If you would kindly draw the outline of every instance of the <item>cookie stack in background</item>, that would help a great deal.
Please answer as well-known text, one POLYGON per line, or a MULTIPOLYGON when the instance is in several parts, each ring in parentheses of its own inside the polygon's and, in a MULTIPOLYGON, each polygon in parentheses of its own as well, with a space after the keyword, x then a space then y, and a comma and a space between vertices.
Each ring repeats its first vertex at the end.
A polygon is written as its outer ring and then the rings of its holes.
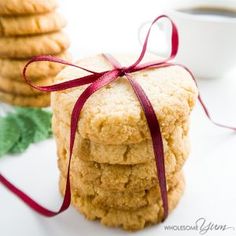
MULTIPOLYGON (((105 225, 116 227, 121 227, 127 230, 139 230, 150 224, 154 224, 160 222, 163 216, 162 204, 151 140, 145 117, 141 107, 130 86, 123 76, 119 79, 93 94, 86 103, 80 116, 73 152, 70 175, 72 196, 72 204, 89 219, 93 220, 98 219, 105 225)), ((189 116, 197 97, 197 89, 190 75, 179 66, 140 71, 131 76, 143 87, 152 104, 160 123, 164 146, 169 208, 170 213, 175 207, 184 192, 184 178, 181 170, 189 152, 189 139, 188 135, 189 125, 189 116)), ((60 191, 64 195, 69 155, 70 125, 71 113, 76 100, 84 90, 86 85, 78 88, 52 93, 53 130, 57 145, 58 161, 60 172, 60 191)), ((84 59, 79 61, 78 65, 96 71, 106 71, 112 68, 110 64, 102 55, 84 59)), ((58 80, 65 81, 87 75, 87 73, 76 68, 66 67, 58 76, 58 80)), ((125 67, 134 61, 135 57, 125 56, 115 56, 125 67)), ((149 61, 157 58, 151 57, 149 61)))
MULTIPOLYGON (((56 11, 57 5, 57 0, 1 0, 0 3, 0 101, 6 102, 14 105, 27 106, 44 107, 50 105, 50 95, 34 89, 25 83, 22 76, 22 72, 25 65, 33 56, 42 55, 52 55, 66 60, 70 60, 70 56, 67 50, 69 46, 69 40, 62 30, 66 23, 64 17, 56 11)), ((46 62, 39 62, 30 66, 27 75, 35 84, 42 85, 48 85, 53 83, 55 76, 64 66, 58 64, 46 62)))

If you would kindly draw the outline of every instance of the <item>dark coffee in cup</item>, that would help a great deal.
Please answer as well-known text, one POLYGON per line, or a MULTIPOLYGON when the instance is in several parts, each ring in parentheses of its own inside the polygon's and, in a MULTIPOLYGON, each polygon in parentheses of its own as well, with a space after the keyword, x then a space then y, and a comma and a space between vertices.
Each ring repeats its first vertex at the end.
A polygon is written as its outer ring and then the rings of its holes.
POLYGON ((199 7, 187 8, 178 9, 179 12, 195 15, 203 15, 207 16, 222 17, 232 18, 236 18, 236 10, 231 9, 227 8, 215 7, 197 6, 199 7))

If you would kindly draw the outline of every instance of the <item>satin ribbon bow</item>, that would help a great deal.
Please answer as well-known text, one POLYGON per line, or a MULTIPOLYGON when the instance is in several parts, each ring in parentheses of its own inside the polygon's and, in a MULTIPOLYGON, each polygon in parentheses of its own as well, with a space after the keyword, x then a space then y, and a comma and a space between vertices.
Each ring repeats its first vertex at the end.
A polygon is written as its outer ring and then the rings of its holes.
MULTIPOLYGON (((77 87, 88 84, 88 86, 79 97, 74 105, 71 116, 70 139, 70 152, 68 165, 66 186, 63 203, 58 211, 51 211, 38 203, 7 180, 4 176, 0 174, 0 182, 23 201, 30 207, 37 212, 47 217, 51 217, 59 214, 68 208, 71 202, 70 175, 70 166, 76 133, 81 110, 89 97, 94 93, 103 87, 123 76, 126 78, 133 89, 140 103, 144 112, 151 136, 156 165, 157 173, 163 206, 164 213, 163 216, 163 221, 168 215, 168 206, 167 191, 165 169, 165 162, 164 157, 163 142, 159 123, 154 110, 149 100, 144 91, 136 81, 132 79, 132 73, 142 70, 153 68, 160 68, 178 65, 182 67, 189 72, 196 84, 196 82, 193 75, 189 69, 182 65, 171 62, 170 61, 175 58, 178 51, 179 40, 177 28, 173 21, 166 15, 161 15, 154 20, 151 25, 146 36, 140 56, 133 64, 127 67, 122 67, 118 61, 110 55, 104 54, 103 55, 113 67, 113 69, 99 73, 51 56, 37 56, 31 59, 26 65, 23 72, 24 79, 30 86, 38 90, 49 92, 64 90, 77 87), (58 63, 74 67, 89 72, 89 75, 53 85, 47 86, 36 86, 27 78, 26 73, 28 66, 32 63, 45 61, 58 63), (162 18, 166 18, 170 21, 172 29, 171 40, 171 52, 169 57, 163 60, 149 62, 141 64, 147 50, 148 41, 153 25, 162 18)), ((208 118, 215 124, 221 127, 231 129, 236 131, 236 128, 220 124, 215 122, 211 119, 210 115, 199 94, 198 98, 208 118)))

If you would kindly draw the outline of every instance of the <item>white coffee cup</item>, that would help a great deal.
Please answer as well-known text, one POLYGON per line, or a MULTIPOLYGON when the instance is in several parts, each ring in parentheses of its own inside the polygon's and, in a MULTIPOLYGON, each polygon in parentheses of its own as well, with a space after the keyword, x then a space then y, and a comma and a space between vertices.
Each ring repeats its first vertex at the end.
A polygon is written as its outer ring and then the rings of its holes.
MULTIPOLYGON (((170 16, 177 26, 179 34, 179 50, 176 59, 177 62, 185 65, 194 73, 197 78, 217 78, 222 77, 231 70, 236 67, 236 18, 217 16, 193 14, 180 11, 178 9, 186 9, 198 7, 203 7, 220 8, 234 10, 236 11, 236 1, 224 0, 203 0, 193 1, 190 0, 186 1, 180 1, 165 12, 168 16, 170 16)), ((168 38, 170 33, 169 28, 165 23, 163 28, 168 38)))

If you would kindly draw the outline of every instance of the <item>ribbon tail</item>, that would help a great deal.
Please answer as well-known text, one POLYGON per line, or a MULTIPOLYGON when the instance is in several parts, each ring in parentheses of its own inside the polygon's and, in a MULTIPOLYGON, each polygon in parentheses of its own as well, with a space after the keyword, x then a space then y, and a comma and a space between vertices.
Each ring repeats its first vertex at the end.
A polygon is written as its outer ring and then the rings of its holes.
MULTIPOLYGON (((229 129, 233 131, 236 131, 236 127, 225 125, 214 121, 211 116, 200 94, 200 92, 199 92, 198 99, 198 100, 200 103, 207 117, 211 122, 212 123, 217 126, 223 128, 229 129)), ((177 65, 181 67, 187 71, 191 76, 197 87, 198 88, 197 80, 196 79, 192 72, 185 66, 181 64, 177 64, 169 63, 164 66, 175 66, 177 65)), ((198 90, 199 91, 199 88, 198 90)))
POLYGON ((118 77, 119 71, 117 70, 113 70, 106 73, 93 83, 87 87, 78 99, 73 109, 71 119, 71 124, 70 147, 70 152, 68 165, 66 185, 64 197, 62 205, 58 211, 52 211, 39 204, 29 196, 22 191, 9 181, 0 173, 0 181, 7 189, 13 193, 32 209, 41 214, 47 217, 55 216, 66 210, 70 205, 71 200, 70 177, 70 168, 72 156, 73 149, 80 113, 84 105, 87 100, 92 94, 106 85, 110 83, 118 77))
POLYGON ((185 66, 181 64, 177 63, 173 63, 170 62, 166 63, 162 64, 164 65, 156 64, 155 65, 151 63, 144 64, 140 66, 139 70, 145 69, 150 67, 151 68, 161 68, 173 66, 179 66, 186 70, 190 75, 195 84, 198 89, 198 100, 205 114, 209 120, 210 122, 219 127, 229 129, 233 131, 236 131, 236 127, 230 126, 220 123, 217 122, 213 120, 207 107, 203 101, 203 100, 200 94, 199 89, 196 78, 195 77, 191 71, 185 66))
POLYGON ((70 145, 70 153, 72 153, 74 144, 75 136, 78 124, 80 113, 85 103, 90 96, 94 93, 100 89, 113 81, 118 77, 119 73, 119 71, 115 69, 106 73, 101 77, 93 83, 86 88, 80 96, 76 102, 73 109, 71 117, 71 126, 70 145))
POLYGON ((1 174, 0 175, 0 183, 1 183, 10 191, 20 199, 27 205, 34 210, 40 214, 48 217, 52 217, 61 213, 67 209, 69 207, 70 203, 70 185, 68 182, 65 197, 59 211, 53 211, 49 210, 43 206, 38 203, 9 181, 1 174))
POLYGON ((164 212, 163 221, 165 220, 168 215, 168 205, 167 188, 166 181, 165 168, 164 151, 162 137, 159 123, 154 110, 152 106, 150 101, 146 95, 144 91, 138 83, 136 82, 127 74, 127 78, 133 89, 143 109, 149 128, 152 139, 152 141, 154 153, 156 163, 157 173, 160 189, 164 212))
POLYGON ((233 131, 236 131, 236 127, 226 125, 216 122, 212 119, 210 114, 204 102, 203 101, 201 95, 200 97, 200 93, 198 96, 198 100, 202 107, 208 119, 215 125, 219 127, 229 129, 233 131))
MULTIPOLYGON (((154 153, 156 164, 157 171, 157 175, 159 182, 160 191, 163 204, 164 213, 163 220, 168 216, 168 201, 167 194, 166 177, 165 172, 164 153, 163 142, 160 128, 158 120, 151 104, 148 98, 143 90, 140 85, 133 80, 131 76, 127 73, 125 73, 125 74, 135 93, 143 109, 149 128, 151 134, 154 153)), ((103 56, 112 64, 114 68, 121 68, 121 66, 119 62, 114 58, 110 55, 106 54, 103 56)))

